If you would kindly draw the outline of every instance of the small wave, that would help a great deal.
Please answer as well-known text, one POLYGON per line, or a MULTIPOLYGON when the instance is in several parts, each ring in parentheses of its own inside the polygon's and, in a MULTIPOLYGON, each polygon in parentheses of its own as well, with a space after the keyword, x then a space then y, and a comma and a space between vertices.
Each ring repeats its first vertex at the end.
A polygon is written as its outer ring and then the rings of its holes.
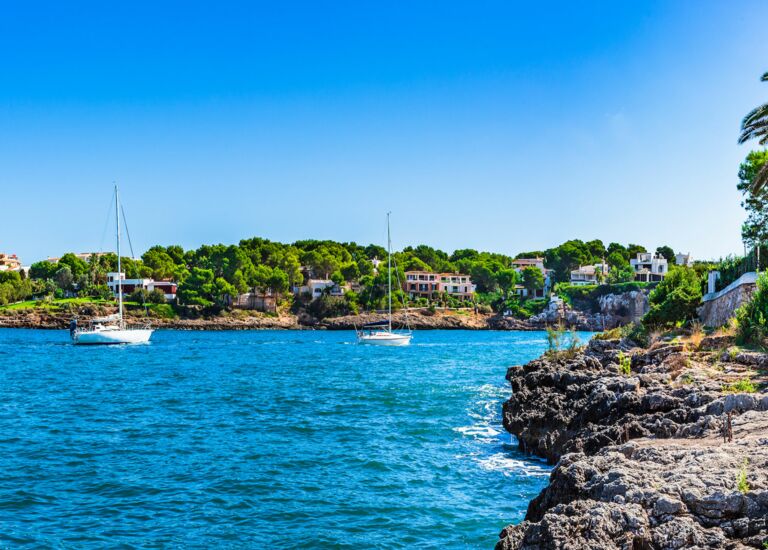
POLYGON ((500 430, 488 425, 471 425, 467 426, 454 428, 453 430, 464 435, 482 438, 494 438, 500 434, 500 430))
POLYGON ((504 453, 497 453, 483 458, 475 458, 482 469, 489 471, 500 471, 506 476, 545 477, 550 476, 550 470, 546 465, 532 461, 527 459, 517 458, 504 453))

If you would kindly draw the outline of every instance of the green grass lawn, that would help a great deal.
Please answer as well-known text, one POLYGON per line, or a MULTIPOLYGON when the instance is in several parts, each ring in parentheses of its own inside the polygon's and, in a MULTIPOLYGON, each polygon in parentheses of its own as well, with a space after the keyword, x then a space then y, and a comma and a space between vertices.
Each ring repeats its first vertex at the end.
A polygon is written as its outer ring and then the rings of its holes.
MULTIPOLYGON (((59 309, 63 309, 75 306, 96 305, 117 307, 117 302, 112 300, 108 300, 88 298, 65 298, 50 301, 42 300, 31 300, 0 306, 0 312, 5 311, 42 310, 54 311, 59 309)), ((159 304, 149 303, 145 305, 151 316, 159 318, 172 319, 178 317, 178 315, 170 304, 159 304)), ((144 304, 129 301, 125 301, 124 304, 127 310, 134 312, 143 312, 144 308, 144 304)))
POLYGON ((55 299, 50 301, 42 300, 28 300, 11 304, 0 306, 0 310, 14 310, 37 309, 56 309, 68 304, 77 305, 84 305, 88 304, 101 305, 116 305, 116 302, 90 298, 65 298, 63 299, 55 299))

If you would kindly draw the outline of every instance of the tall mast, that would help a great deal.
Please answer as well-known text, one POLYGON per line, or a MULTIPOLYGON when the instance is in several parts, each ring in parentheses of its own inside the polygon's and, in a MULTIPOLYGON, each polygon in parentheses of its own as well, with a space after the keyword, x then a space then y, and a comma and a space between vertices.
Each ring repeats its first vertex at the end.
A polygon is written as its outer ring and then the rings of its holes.
POLYGON ((392 298, 391 275, 391 246, 390 223, 390 218, 391 212, 387 212, 387 227, 388 249, 388 311, 389 331, 392 332, 392 298))
POLYGON ((118 186, 115 184, 115 197, 116 219, 116 238, 117 260, 118 293, 119 309, 119 320, 120 326, 122 329, 123 321, 123 296, 122 287, 121 264, 120 230, 120 216, 119 197, 118 186))

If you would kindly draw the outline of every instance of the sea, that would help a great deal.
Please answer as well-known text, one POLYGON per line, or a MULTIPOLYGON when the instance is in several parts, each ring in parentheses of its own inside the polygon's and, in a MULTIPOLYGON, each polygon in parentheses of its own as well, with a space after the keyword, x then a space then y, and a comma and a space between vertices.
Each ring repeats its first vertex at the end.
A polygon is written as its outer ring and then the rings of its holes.
POLYGON ((359 346, 352 331, 157 331, 148 345, 101 347, 72 346, 67 331, 0 329, 0 547, 106 548, 492 548, 503 526, 523 520, 528 502, 545 486, 551 469, 539 459, 524 455, 501 425, 502 402, 512 394, 505 377, 507 367, 534 359, 547 348, 543 332, 417 331, 410 347, 359 346))

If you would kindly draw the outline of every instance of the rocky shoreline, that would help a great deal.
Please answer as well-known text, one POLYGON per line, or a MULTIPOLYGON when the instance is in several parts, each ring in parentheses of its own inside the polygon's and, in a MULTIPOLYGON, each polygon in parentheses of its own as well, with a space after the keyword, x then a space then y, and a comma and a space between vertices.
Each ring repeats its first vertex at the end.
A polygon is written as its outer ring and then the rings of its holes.
POLYGON ((768 535, 768 392, 724 393, 731 383, 749 376, 756 384, 765 383, 768 355, 729 349, 727 340, 705 339, 699 346, 678 342, 658 344, 643 350, 626 341, 592 340, 585 350, 572 354, 561 352, 509 369, 507 376, 514 394, 504 405, 503 426, 517 438, 521 449, 557 464, 550 477, 549 485, 530 503, 524 522, 502 530, 496 550, 563 548, 764 548, 768 535))
MULTIPOLYGON (((467 310, 431 311, 427 308, 396 312, 393 316, 393 323, 397 326, 409 326, 415 330, 449 330, 453 329, 476 330, 535 331, 556 325, 583 331, 601 331, 633 322, 647 309, 647 292, 632 291, 621 294, 612 294, 600 297, 596 311, 575 308, 559 299, 553 299, 542 312, 528 319, 520 319, 499 314, 486 314, 467 310)), ((191 310, 180 318, 150 317, 149 321, 158 328, 189 330, 317 329, 340 330, 350 330, 367 323, 387 319, 383 313, 367 313, 332 318, 316 319, 306 313, 282 313, 278 315, 238 310, 208 317, 191 310)), ((91 304, 67 310, 48 308, 0 309, 0 328, 27 328, 58 329, 67 328, 72 317, 76 315, 84 322, 95 316, 102 316, 116 312, 116 308, 91 304)), ((147 320, 142 311, 127 311, 131 321, 142 322, 147 320)))
MULTIPOLYGON (((270 329, 300 330, 305 329, 349 330, 367 323, 387 319, 384 314, 364 314, 319 320, 305 315, 284 314, 280 315, 257 314, 245 315, 225 315, 187 319, 148 317, 129 313, 126 321, 138 323, 150 321, 154 327, 161 329, 194 330, 247 330, 270 329)), ((407 314, 407 323, 413 330, 541 330, 545 328, 522 320, 470 312, 438 312, 414 311, 407 314)), ((91 318, 114 313, 114 308, 100 308, 97 312, 88 309, 74 313, 32 309, 0 313, 0 328, 66 329, 75 314, 83 322, 88 322, 91 318)), ((393 317, 393 322, 396 327, 406 326, 406 316, 404 312, 396 312, 393 317)))

